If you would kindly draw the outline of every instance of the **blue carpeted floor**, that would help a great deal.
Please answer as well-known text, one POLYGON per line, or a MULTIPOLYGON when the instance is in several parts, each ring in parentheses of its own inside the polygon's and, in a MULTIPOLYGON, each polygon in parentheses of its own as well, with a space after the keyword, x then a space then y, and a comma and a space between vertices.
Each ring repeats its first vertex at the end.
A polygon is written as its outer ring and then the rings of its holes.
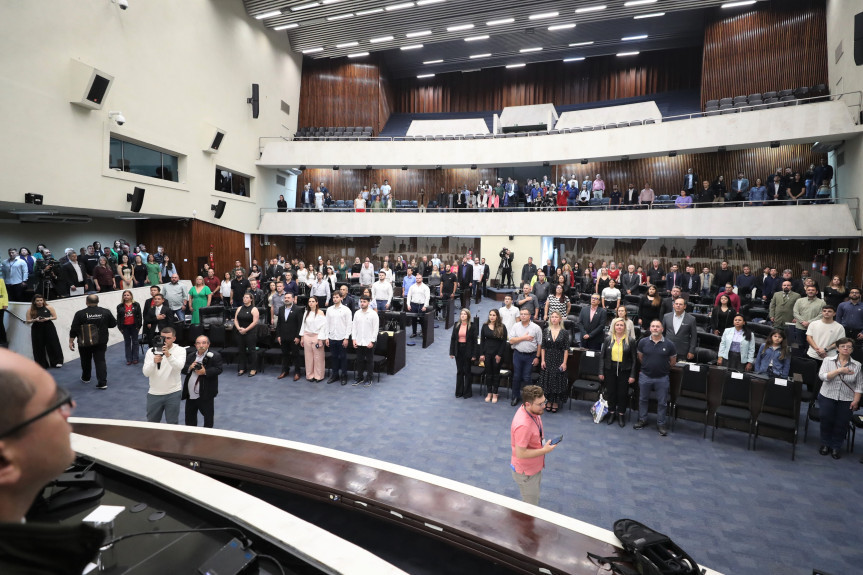
MULTIPOLYGON (((853 454, 836 461, 818 455, 817 428, 810 428, 808 443, 798 445, 797 461, 790 461, 791 444, 770 438, 759 441, 759 451, 747 451, 745 434, 720 429, 714 444, 701 438, 702 424, 679 420, 675 431, 662 439, 653 426, 640 431, 592 423, 587 402, 573 402, 573 409, 543 416, 547 436, 566 435, 562 444, 547 458, 540 506, 609 529, 617 518, 635 518, 671 536, 699 562, 726 574, 811 574, 814 567, 834 575, 859 573, 863 562, 859 533, 860 501, 859 487, 863 466, 853 454)), ((509 426, 514 410, 502 394, 499 404, 485 403, 476 386, 473 399, 454 399, 454 366, 448 355, 449 335, 440 324, 434 345, 424 351, 420 345, 407 348, 407 367, 395 376, 385 376, 371 388, 276 380, 280 368, 272 366, 255 378, 237 377, 232 365, 221 378, 216 407, 216 427, 311 443, 405 465, 517 498, 519 493, 510 476, 509 426)), ((147 383, 138 366, 126 366, 121 346, 113 346, 108 352, 109 382, 106 392, 80 382, 77 362, 52 372, 60 384, 70 387, 78 403, 77 416, 144 420, 147 383)), ((483 320, 494 303, 486 299, 480 306, 483 320)))

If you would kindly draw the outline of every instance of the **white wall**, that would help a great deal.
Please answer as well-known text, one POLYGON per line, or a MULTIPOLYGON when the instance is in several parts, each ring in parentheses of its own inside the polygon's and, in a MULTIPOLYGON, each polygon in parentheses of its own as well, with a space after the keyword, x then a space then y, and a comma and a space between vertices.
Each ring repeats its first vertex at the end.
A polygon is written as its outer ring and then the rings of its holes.
POLYGON ((43 193, 46 207, 87 208, 128 213, 126 195, 137 185, 147 189, 142 213, 191 217, 194 209, 199 219, 214 221, 209 205, 219 198, 229 202, 220 224, 234 229, 247 230, 257 222, 259 201, 270 208, 275 202, 275 171, 256 167, 260 137, 287 135, 296 128, 296 115, 286 116, 279 108, 282 99, 298 111, 302 57, 290 51, 287 34, 268 31, 246 15, 242 2, 235 0, 182 1, 150 0, 133 2, 125 12, 107 0, 44 0, 37 2, 4 2, 0 22, 0 121, 3 145, 0 163, 4 177, 0 200, 22 202, 24 192, 43 193), (111 132, 181 155, 180 182, 172 183, 108 169, 108 140, 111 132), (115 76, 103 109, 92 111, 70 104, 71 69, 74 58, 115 76), (253 177, 251 199, 214 192, 215 165, 253 177), (211 155, 203 152, 204 142, 213 135, 210 125, 227 131, 220 151, 211 155), (260 84, 260 118, 252 119, 248 99, 252 83, 260 84), (121 128, 108 119, 108 110, 121 110, 128 121, 121 128))
POLYGON ((514 255, 512 266, 514 283, 517 287, 520 281, 522 266, 526 264, 528 257, 533 257, 535 266, 541 267, 537 260, 538 256, 541 252, 541 237, 530 235, 515 235, 512 240, 507 235, 482 235, 480 239, 481 243, 481 255, 486 258, 486 262, 489 266, 491 276, 495 278, 500 262, 499 253, 503 247, 507 247, 514 255))
POLYGON ((122 238, 135 243, 135 222, 103 218, 94 218, 90 224, 66 224, 62 225, 35 223, 22 223, 14 224, 6 222, 0 224, 0 251, 5 255, 8 248, 18 248, 25 246, 35 253, 36 245, 41 243, 46 245, 55 257, 60 258, 65 248, 71 247, 77 250, 96 241, 100 241, 104 249, 110 247, 114 240, 122 238))

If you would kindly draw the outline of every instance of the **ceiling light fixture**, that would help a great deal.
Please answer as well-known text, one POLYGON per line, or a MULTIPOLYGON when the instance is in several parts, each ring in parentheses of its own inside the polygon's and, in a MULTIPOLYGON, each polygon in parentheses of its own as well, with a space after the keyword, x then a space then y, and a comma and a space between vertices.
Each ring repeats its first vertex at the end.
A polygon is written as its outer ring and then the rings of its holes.
POLYGON ((585 42, 581 42, 571 43, 570 42, 569 47, 573 47, 586 46, 594 44, 594 41, 583 41, 585 42))
POLYGON ((573 58, 568 58, 563 60, 563 62, 568 62, 581 61, 585 60, 585 57, 571 57, 573 58))
POLYGON ((442 59, 438 59, 436 60, 424 61, 423 64, 425 65, 429 65, 441 63, 445 60, 442 59))
POLYGON ((517 68, 524 67, 527 65, 524 63, 518 63, 514 64, 506 65, 506 68, 517 68))
POLYGON ((741 1, 726 3, 721 5, 721 8, 725 9, 746 6, 754 4, 756 0, 745 0, 741 1))
POLYGON ((542 51, 543 47, 530 47, 532 48, 528 48, 520 49, 519 52, 522 53, 526 53, 542 51))
POLYGON ((658 0, 632 0, 624 3, 624 7, 630 7, 643 5, 656 3, 658 0))
POLYGON ((556 12, 550 12, 531 15, 529 16, 529 20, 537 20, 556 17, 559 16, 559 12, 555 11, 556 12))
POLYGON ((318 2, 313 2, 309 3, 293 7, 291 7, 291 11, 298 11, 302 10, 319 6, 321 4, 318 2))
POLYGON ((361 11, 357 11, 356 14, 358 16, 370 15, 371 14, 380 13, 384 11, 384 9, 382 8, 375 8, 377 9, 373 9, 361 11))
POLYGON ((630 36, 621 38, 622 41, 628 41, 639 40, 648 38, 648 34, 644 34, 642 35, 630 36))
POLYGON ((470 59, 474 59, 490 57, 493 54, 489 53, 482 53, 484 54, 480 54, 470 55, 470 59))
POLYGON ((615 54, 619 57, 629 56, 638 55, 640 51, 632 51, 630 52, 622 52, 615 54))
POLYGON ((292 23, 290 24, 278 26, 273 28, 274 31, 280 31, 294 28, 298 27, 298 23, 292 23))
POLYGON ((607 5, 597 5, 593 6, 575 9, 575 13, 586 13, 604 10, 607 8, 607 5))
POLYGON ((422 31, 407 33, 405 34, 406 38, 412 38, 426 36, 433 34, 431 30, 424 30, 426 31, 422 31))
POLYGON ((347 54, 348 58, 355 58, 367 56, 369 55, 369 52, 359 52, 361 53, 357 53, 347 54))
POLYGON ((403 51, 405 51, 423 48, 424 44, 416 44, 414 45, 402 46, 400 49, 403 51))
POLYGON ((344 14, 335 16, 326 17, 328 21, 334 21, 341 20, 353 17, 355 15, 352 13, 346 13, 348 14, 344 14))
POLYGON ((447 31, 449 32, 453 32, 471 29, 474 28, 474 24, 462 24, 464 25, 459 25, 447 27, 447 31))
POLYGON ((408 2, 404 3, 391 5, 385 7, 385 11, 394 11, 407 8, 415 6, 413 2, 408 2))
POLYGON ((322 0, 322 4, 327 5, 329 5, 337 3, 342 1, 344 0, 322 0))
POLYGON ((576 25, 575 23, 571 23, 569 24, 562 24, 550 26, 548 27, 548 31, 554 31, 574 28, 576 25))
POLYGON ((379 37, 370 39, 369 41, 374 44, 379 43, 392 41, 394 40, 394 36, 390 35, 390 36, 379 37))
POLYGON ((469 42, 489 39, 490 35, 482 35, 480 36, 467 37, 463 39, 468 42, 469 42))
POLYGON ((268 12, 262 14, 256 15, 255 18, 256 19, 260 20, 270 18, 276 16, 281 15, 281 11, 279 10, 276 10, 268 12))
POLYGON ((324 47, 315 47, 317 48, 312 48, 303 50, 302 53, 305 54, 314 53, 318 52, 323 51, 324 47))
POLYGON ((634 16, 634 19, 644 19, 648 18, 661 17, 665 15, 665 12, 661 12, 659 13, 653 13, 634 16))
POLYGON ((433 77, 436 75, 432 73, 430 74, 422 74, 417 76, 418 79, 428 78, 433 77))
POLYGON ((354 47, 358 45, 360 43, 357 41, 351 41, 353 42, 349 42, 341 44, 337 44, 336 47, 337 48, 341 49, 345 48, 354 47))
POLYGON ((446 0, 420 0, 415 4, 418 6, 422 6, 440 3, 444 2, 446 0))
POLYGON ((512 23, 516 20, 513 18, 506 18, 502 19, 494 20, 486 22, 487 27, 488 26, 494 26, 512 23))

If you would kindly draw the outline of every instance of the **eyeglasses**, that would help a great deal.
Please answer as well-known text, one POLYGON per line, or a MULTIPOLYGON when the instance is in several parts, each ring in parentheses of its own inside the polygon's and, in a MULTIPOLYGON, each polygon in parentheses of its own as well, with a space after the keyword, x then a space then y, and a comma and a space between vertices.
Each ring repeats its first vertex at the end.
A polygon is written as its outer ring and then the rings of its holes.
POLYGON ((43 412, 23 422, 0 434, 0 440, 14 434, 40 419, 49 415, 59 409, 64 417, 69 417, 75 406, 75 402, 67 390, 58 386, 57 391, 57 401, 50 407, 43 412))
POLYGON ((548 400, 544 400, 544 401, 537 403, 532 404, 537 407, 543 407, 550 402, 548 400))

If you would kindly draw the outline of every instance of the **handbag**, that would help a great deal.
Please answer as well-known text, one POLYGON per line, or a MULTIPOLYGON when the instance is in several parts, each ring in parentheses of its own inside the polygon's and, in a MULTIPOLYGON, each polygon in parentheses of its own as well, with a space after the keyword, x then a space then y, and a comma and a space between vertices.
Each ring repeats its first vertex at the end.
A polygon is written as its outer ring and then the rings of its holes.
POLYGON ((608 414, 608 406, 607 402, 602 394, 600 393, 599 397, 595 403, 591 406, 590 411, 593 416, 594 423, 598 424, 602 421, 604 417, 608 414))

